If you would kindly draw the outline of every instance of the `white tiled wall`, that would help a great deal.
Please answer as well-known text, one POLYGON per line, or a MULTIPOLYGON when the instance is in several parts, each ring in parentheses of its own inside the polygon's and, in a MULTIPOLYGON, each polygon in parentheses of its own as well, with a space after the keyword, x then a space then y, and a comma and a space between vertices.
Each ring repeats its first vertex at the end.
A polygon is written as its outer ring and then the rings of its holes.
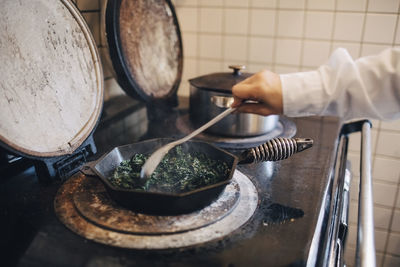
MULTIPOLYGON (((179 95, 189 95, 188 79, 204 74, 220 71, 229 71, 227 66, 233 63, 246 65, 249 72, 255 72, 267 68, 278 73, 286 73, 313 69, 325 62, 334 49, 341 47, 346 48, 354 58, 377 53, 388 47, 400 45, 400 29, 399 10, 400 0, 174 0, 182 33, 184 48, 184 67, 182 83, 179 91, 179 95)), ((389 122, 373 121, 372 140, 375 214, 375 232, 377 256, 377 266, 400 266, 400 121, 389 122)), ((106 82, 106 99, 114 95, 123 93, 113 78, 105 57, 106 51, 100 28, 100 10, 104 0, 76 0, 78 7, 87 21, 98 44, 102 57, 106 82)), ((352 183, 350 230, 346 259, 348 266, 352 266, 355 248, 358 174, 360 134, 351 137, 349 152, 355 178, 352 183)))

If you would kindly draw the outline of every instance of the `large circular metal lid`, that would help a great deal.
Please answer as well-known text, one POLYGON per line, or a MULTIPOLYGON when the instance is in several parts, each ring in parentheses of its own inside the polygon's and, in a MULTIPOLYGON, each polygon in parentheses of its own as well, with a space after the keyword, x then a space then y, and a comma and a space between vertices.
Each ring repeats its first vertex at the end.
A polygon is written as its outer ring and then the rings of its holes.
POLYGON ((15 152, 26 156, 37 157, 47 157, 63 155, 71 153, 85 141, 95 127, 101 112, 103 100, 103 78, 101 66, 95 44, 90 32, 79 12, 69 0, 54 1, 42 0, 22 0, 16 1, 0 0, 0 113, 0 144, 15 152))
POLYGON ((231 65, 228 67, 234 70, 230 73, 226 72, 222 73, 214 73, 205 75, 191 79, 189 81, 191 85, 197 87, 195 88, 213 91, 217 91, 225 93, 231 93, 232 87, 236 84, 251 76, 251 73, 243 73, 240 71, 246 68, 242 65, 231 65))
POLYGON ((176 92, 181 81, 183 62, 182 41, 177 18, 173 6, 169 0, 116 0, 107 2, 105 14, 105 27, 110 55, 117 79, 122 88, 131 96, 149 102, 175 102, 176 92))

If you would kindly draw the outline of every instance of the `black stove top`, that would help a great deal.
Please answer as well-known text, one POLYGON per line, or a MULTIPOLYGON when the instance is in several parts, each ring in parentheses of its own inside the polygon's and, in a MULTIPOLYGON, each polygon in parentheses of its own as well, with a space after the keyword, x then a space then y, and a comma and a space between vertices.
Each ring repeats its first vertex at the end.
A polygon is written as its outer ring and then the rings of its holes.
MULTIPOLYGON (((327 207, 322 204, 327 197, 327 189, 331 179, 336 153, 340 124, 335 118, 319 117, 286 119, 292 121, 297 127, 296 137, 314 138, 314 147, 282 161, 239 166, 238 170, 254 184, 258 192, 258 206, 251 218, 242 226, 227 236, 215 239, 199 245, 194 245, 181 248, 148 250, 119 248, 94 242, 77 235, 61 223, 55 215, 53 202, 62 181, 54 181, 49 184, 38 183, 33 166, 18 174, 2 178, 0 191, 1 241, 2 260, 8 266, 16 265, 23 266, 217 266, 304 266, 310 256, 310 250, 317 251, 321 244, 313 241, 327 222, 323 224, 317 223, 321 211, 327 207)), ((143 104, 132 101, 126 97, 121 97, 106 103, 100 123, 94 134, 94 138, 98 151, 93 159, 98 158, 113 147, 155 137, 178 137, 183 135, 176 127, 176 119, 187 115, 187 108, 177 108, 167 111, 162 110, 147 112, 143 104)))

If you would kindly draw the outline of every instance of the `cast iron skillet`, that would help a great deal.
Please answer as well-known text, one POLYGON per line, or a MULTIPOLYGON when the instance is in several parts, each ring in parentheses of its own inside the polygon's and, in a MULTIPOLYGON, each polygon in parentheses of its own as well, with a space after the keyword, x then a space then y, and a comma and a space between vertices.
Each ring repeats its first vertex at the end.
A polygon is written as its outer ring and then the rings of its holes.
POLYGON ((99 177, 103 183, 111 199, 112 199, 120 205, 133 211, 151 214, 166 215, 170 215, 188 213, 206 206, 216 199, 230 181, 238 163, 248 163, 271 160, 281 160, 312 146, 313 141, 311 139, 291 138, 275 138, 257 147, 246 150, 238 157, 211 144, 199 141, 189 141, 183 144, 183 152, 197 152, 204 153, 214 160, 222 160, 229 166, 230 170, 229 174, 218 183, 199 188, 188 192, 180 193, 168 193, 150 192, 118 188, 112 185, 109 180, 115 170, 120 164, 124 160, 130 159, 135 153, 150 154, 159 147, 174 140, 169 138, 158 138, 127 145, 116 147, 96 161, 87 163, 82 169, 85 174, 89 175, 93 173, 99 177))

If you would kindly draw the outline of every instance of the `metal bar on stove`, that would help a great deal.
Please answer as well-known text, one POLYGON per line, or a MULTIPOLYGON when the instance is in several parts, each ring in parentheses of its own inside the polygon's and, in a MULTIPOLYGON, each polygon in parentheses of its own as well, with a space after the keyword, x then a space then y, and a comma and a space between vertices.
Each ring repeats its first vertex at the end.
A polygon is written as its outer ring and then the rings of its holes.
POLYGON ((357 238, 356 261, 356 266, 376 266, 375 244, 374 239, 374 227, 373 204, 372 179, 371 172, 371 124, 367 121, 363 123, 361 133, 362 133, 361 146, 360 175, 359 201, 358 214, 358 229, 357 238))
MULTIPOLYGON (((371 138, 370 136, 371 122, 367 120, 362 120, 345 123, 343 126, 340 135, 339 153, 345 157, 338 160, 342 165, 347 159, 347 150, 348 136, 352 133, 357 132, 361 132, 362 137, 361 144, 360 177, 360 192, 359 202, 358 230, 355 266, 376 266, 376 261, 374 239, 373 205, 372 188, 371 165, 371 138), (340 152, 344 148, 344 153, 340 152)), ((332 223, 332 227, 328 229, 328 239, 331 243, 323 249, 323 255, 318 266, 344 266, 343 257, 342 259, 344 246, 347 233, 347 220, 345 215, 347 207, 346 201, 347 187, 346 175, 344 175, 344 184, 340 184, 340 180, 336 180, 336 175, 334 181, 333 188, 339 187, 339 192, 343 192, 343 199, 340 199, 341 194, 332 194, 335 204, 332 212, 329 214, 330 218, 335 218, 340 215, 340 226, 336 228, 336 223, 332 223), (343 210, 340 210, 342 206, 343 210)), ((339 168, 340 171, 345 168, 339 168)))

